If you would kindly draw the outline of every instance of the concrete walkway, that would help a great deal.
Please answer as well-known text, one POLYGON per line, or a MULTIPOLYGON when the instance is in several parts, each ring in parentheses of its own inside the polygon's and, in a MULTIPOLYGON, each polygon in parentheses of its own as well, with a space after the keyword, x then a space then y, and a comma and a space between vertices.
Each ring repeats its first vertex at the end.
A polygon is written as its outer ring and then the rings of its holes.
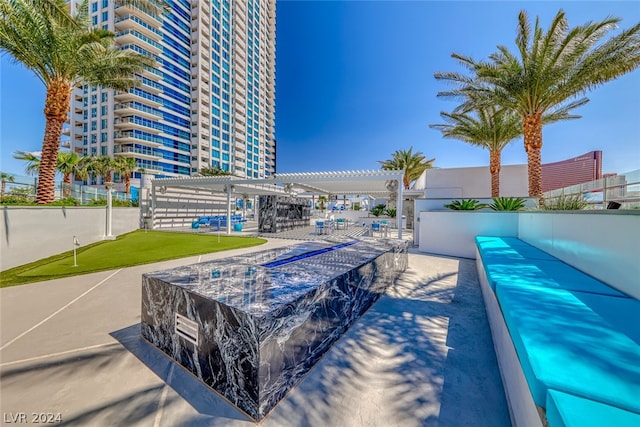
MULTIPOLYGON (((24 412, 29 422, 33 413, 60 414, 64 425, 93 426, 246 426, 254 425, 243 414, 139 337, 141 273, 273 247, 290 245, 292 241, 272 239, 267 245, 9 288, 0 289, 1 324, 0 351, 0 408, 4 418, 24 412)), ((411 252, 409 259, 410 268, 400 279, 334 346, 261 424, 265 426, 485 426, 498 427, 510 425, 507 409, 473 261, 411 252)))

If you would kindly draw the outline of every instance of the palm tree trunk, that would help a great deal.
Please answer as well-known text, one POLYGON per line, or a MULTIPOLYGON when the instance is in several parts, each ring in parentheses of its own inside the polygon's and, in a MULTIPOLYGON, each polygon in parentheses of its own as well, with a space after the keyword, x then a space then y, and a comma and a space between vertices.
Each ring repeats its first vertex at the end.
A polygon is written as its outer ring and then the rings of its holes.
POLYGON ((1 183, 1 188, 0 197, 3 197, 5 193, 6 183, 6 181, 2 180, 1 183))
POLYGON ((491 185, 491 197, 499 197, 500 189, 500 180, 501 158, 501 151, 497 150, 490 152, 490 163, 491 185))
POLYGON ((541 158, 542 136, 542 121, 540 112, 535 113, 524 117, 523 122, 524 145, 528 160, 528 170, 529 192, 529 197, 537 197, 542 203, 542 177, 541 158))
POLYGON ((405 176, 404 174, 403 179, 404 189, 408 190, 410 187, 410 183, 409 178, 406 172, 405 171, 405 176))
POLYGON ((125 192, 126 194, 130 194, 130 177, 128 174, 125 178, 125 192))
POLYGON ((45 132, 39 169, 39 176, 37 190, 37 204, 43 204, 53 202, 55 197, 55 177, 60 139, 63 124, 67 118, 67 113, 69 108, 71 95, 71 87, 68 81, 61 79, 52 79, 48 85, 44 111, 46 121, 45 132))
POLYGON ((63 177, 63 197, 65 198, 69 197, 71 188, 71 174, 69 173, 65 173, 63 177))

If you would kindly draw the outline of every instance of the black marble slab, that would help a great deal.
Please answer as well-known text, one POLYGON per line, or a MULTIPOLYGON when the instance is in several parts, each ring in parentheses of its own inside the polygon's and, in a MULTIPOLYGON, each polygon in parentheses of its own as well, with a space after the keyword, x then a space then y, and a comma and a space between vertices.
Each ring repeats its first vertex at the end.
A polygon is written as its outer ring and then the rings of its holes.
POLYGON ((145 274, 142 280, 142 336, 254 419, 261 420, 306 373, 359 316, 364 313, 407 266, 408 259, 406 242, 389 239, 365 239, 356 241, 334 238, 330 240, 307 243, 145 274), (305 258, 307 253, 317 253, 305 258))

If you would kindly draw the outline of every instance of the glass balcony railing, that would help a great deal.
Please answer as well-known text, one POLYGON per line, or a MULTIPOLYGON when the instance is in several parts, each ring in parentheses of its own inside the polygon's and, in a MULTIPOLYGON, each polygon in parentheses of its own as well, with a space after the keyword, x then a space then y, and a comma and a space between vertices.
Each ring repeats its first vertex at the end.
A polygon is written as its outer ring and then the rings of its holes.
POLYGON ((127 30, 121 31, 117 33, 116 32, 116 37, 120 37, 125 35, 130 34, 141 40, 158 49, 161 50, 163 49, 161 45, 155 41, 148 37, 135 30, 129 29, 127 30))
MULTIPOLYGON (((142 98, 161 105, 162 103, 162 98, 159 97, 148 93, 143 91, 143 90, 137 88, 133 88, 124 93, 128 93, 142 98)), ((123 94, 123 93, 120 94, 116 94, 116 97, 123 94)))
POLYGON ((157 117, 162 118, 162 113, 158 110, 139 103, 133 102, 125 103, 115 105, 114 110, 127 109, 132 109, 156 116, 157 117))
POLYGON ((114 122, 116 124, 134 124, 159 131, 162 131, 162 127, 156 122, 150 120, 137 117, 124 117, 122 118, 116 118, 114 122))
POLYGON ((545 200, 553 204, 554 200, 565 198, 574 197, 579 198, 587 202, 595 209, 640 209, 640 170, 636 170, 631 172, 610 176, 600 179, 566 187, 546 192, 543 196, 545 200))
POLYGON ((118 23, 128 19, 140 25, 146 29, 161 37, 162 37, 162 33, 159 29, 152 26, 147 23, 140 18, 134 15, 127 15, 120 17, 115 20, 115 23, 118 23))

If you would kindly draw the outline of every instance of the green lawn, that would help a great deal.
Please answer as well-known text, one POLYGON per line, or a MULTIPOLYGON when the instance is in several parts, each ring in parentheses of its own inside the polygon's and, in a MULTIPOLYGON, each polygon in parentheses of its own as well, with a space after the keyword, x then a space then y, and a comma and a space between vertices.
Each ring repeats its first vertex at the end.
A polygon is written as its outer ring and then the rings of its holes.
POLYGON ((145 231, 137 231, 120 236, 115 240, 98 242, 77 249, 77 267, 73 266, 73 250, 28 264, 4 271, 0 276, 0 287, 4 287, 83 274, 132 266, 202 254, 254 246, 266 243, 265 239, 249 237, 225 236, 219 236, 182 233, 145 231))

